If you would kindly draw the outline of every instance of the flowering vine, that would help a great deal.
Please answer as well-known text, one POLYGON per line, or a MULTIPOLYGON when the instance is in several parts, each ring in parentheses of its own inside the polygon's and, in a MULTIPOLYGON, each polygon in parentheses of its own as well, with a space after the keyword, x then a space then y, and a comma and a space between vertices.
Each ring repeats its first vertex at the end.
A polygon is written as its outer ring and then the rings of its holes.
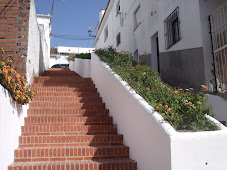
MULTIPOLYGON (((15 101, 19 104, 23 104, 22 105, 29 103, 32 99, 37 93, 37 92, 30 91, 30 90, 29 86, 25 86, 27 82, 25 77, 17 72, 15 67, 13 63, 13 59, 12 56, 4 57, 0 56, 0 84, 9 91, 9 92, 14 100, 15 101)), ((0 54, 3 54, 4 52, 4 51, 1 47, 0 49, 0 54)))

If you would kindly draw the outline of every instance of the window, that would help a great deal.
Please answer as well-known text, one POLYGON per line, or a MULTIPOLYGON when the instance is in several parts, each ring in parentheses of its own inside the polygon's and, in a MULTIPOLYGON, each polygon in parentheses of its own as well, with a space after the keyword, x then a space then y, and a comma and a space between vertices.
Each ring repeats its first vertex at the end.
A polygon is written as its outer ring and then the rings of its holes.
POLYGON ((117 45, 118 47, 121 42, 121 34, 119 32, 116 38, 117 45))
POLYGON ((119 1, 116 6, 116 17, 120 12, 120 7, 121 9, 120 5, 120 1, 119 1))
POLYGON ((180 40, 180 32, 179 25, 180 27, 179 16, 179 8, 176 9, 166 18, 164 22, 165 26, 165 37, 166 45, 166 49, 170 48, 172 46, 180 40))
POLYGON ((104 34, 104 40, 105 42, 108 36, 108 25, 105 29, 104 34))
POLYGON ((140 4, 135 11, 134 14, 134 19, 135 25, 134 23, 135 27, 134 28, 136 29, 142 21, 142 17, 140 8, 140 4))

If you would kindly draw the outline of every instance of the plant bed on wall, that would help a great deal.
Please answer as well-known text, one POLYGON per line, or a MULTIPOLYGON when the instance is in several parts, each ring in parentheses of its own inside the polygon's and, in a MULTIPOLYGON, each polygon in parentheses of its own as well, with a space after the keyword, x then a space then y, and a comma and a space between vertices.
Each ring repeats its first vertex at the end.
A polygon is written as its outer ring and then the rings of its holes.
POLYGON ((185 170, 198 169, 202 170, 213 169, 226 169, 224 156, 227 150, 225 146, 227 141, 227 131, 225 127, 209 115, 212 115, 211 108, 204 105, 207 99, 204 93, 207 89, 205 86, 201 86, 201 91, 195 95, 192 89, 187 89, 173 88, 161 81, 157 73, 144 65, 133 61, 130 55, 124 52, 118 53, 113 48, 109 48, 95 51, 97 55, 92 54, 92 78, 103 100, 106 104, 106 108, 110 110, 110 114, 113 118, 114 123, 118 125, 118 131, 124 135, 124 143, 130 147, 130 152, 131 158, 137 161, 138 169, 158 169, 185 170))
POLYGON ((81 53, 81 54, 72 55, 68 57, 69 65, 70 70, 74 71, 81 76, 85 78, 90 78, 91 76, 91 54, 89 53, 84 53, 86 54, 81 53))
POLYGON ((210 107, 205 105, 207 98, 204 93, 207 89, 207 87, 201 84, 201 91, 196 94, 195 93, 192 88, 189 88, 184 90, 180 88, 174 88, 170 86, 161 80, 158 73, 145 65, 141 64, 140 61, 137 62, 133 60, 132 56, 131 56, 123 51, 121 53, 117 53, 115 49, 110 47, 107 49, 96 50, 96 54, 98 54, 101 60, 109 65, 112 70, 117 74, 126 82, 130 85, 133 90, 145 99, 147 103, 148 103, 160 113, 166 121, 168 121, 176 130, 183 131, 201 131, 218 130, 218 127, 211 121, 207 119, 205 115, 209 115, 212 116, 213 114, 210 107))

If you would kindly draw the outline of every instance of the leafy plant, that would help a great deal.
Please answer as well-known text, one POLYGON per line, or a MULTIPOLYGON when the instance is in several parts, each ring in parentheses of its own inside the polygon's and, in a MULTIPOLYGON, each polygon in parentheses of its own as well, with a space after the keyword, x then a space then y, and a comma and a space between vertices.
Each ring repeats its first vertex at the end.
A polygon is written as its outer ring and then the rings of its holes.
POLYGON ((139 62, 134 61, 131 54, 123 52, 117 53, 116 50, 111 47, 109 47, 105 49, 99 49, 95 51, 102 61, 108 64, 112 69, 115 72, 125 81, 154 108, 163 116, 164 120, 168 121, 176 130, 188 130, 192 131, 211 130, 216 130, 218 129, 216 125, 205 117, 206 114, 212 116, 213 114, 210 106, 206 106, 205 103, 207 99, 205 96, 205 92, 208 88, 202 84, 201 91, 196 94, 192 88, 187 89, 175 88, 172 87, 161 80, 158 73, 154 70, 138 61, 139 62))
POLYGON ((71 55, 66 59, 69 61, 74 61, 75 58, 86 59, 91 59, 91 53, 82 53, 78 54, 75 54, 71 55))
POLYGON ((91 53, 83 53, 79 54, 76 54, 76 58, 85 59, 91 59, 91 53))
MULTIPOLYGON (((29 103, 32 99, 37 93, 30 91, 30 90, 29 86, 26 86, 26 78, 22 75, 18 73, 17 73, 16 69, 13 64, 13 59, 11 56, 5 57, 7 58, 0 57, 0 83, 3 87, 7 89, 13 98, 18 104, 22 104, 23 105, 29 103)), ((4 52, 5 51, 1 48, 0 50, 0 54, 3 54, 4 52)))

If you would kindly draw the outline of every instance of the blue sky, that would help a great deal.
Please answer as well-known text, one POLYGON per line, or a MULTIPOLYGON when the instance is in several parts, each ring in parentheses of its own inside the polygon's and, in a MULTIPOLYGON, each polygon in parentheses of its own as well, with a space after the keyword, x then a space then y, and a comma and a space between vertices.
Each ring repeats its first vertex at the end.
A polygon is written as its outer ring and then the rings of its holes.
MULTIPOLYGON (((108 0, 55 0, 54 8, 53 13, 53 21, 52 34, 67 35, 84 36, 88 36, 88 30, 89 26, 94 27, 97 25, 99 18, 99 12, 102 8, 106 8, 108 0)), ((89 47, 93 47, 93 40, 88 41, 88 40, 74 40, 60 39, 52 36, 51 47, 64 46, 72 46, 89 47)), ((38 14, 50 14, 53 0, 35 0, 36 8, 38 14)), ((94 35, 96 30, 92 30, 94 35)))

